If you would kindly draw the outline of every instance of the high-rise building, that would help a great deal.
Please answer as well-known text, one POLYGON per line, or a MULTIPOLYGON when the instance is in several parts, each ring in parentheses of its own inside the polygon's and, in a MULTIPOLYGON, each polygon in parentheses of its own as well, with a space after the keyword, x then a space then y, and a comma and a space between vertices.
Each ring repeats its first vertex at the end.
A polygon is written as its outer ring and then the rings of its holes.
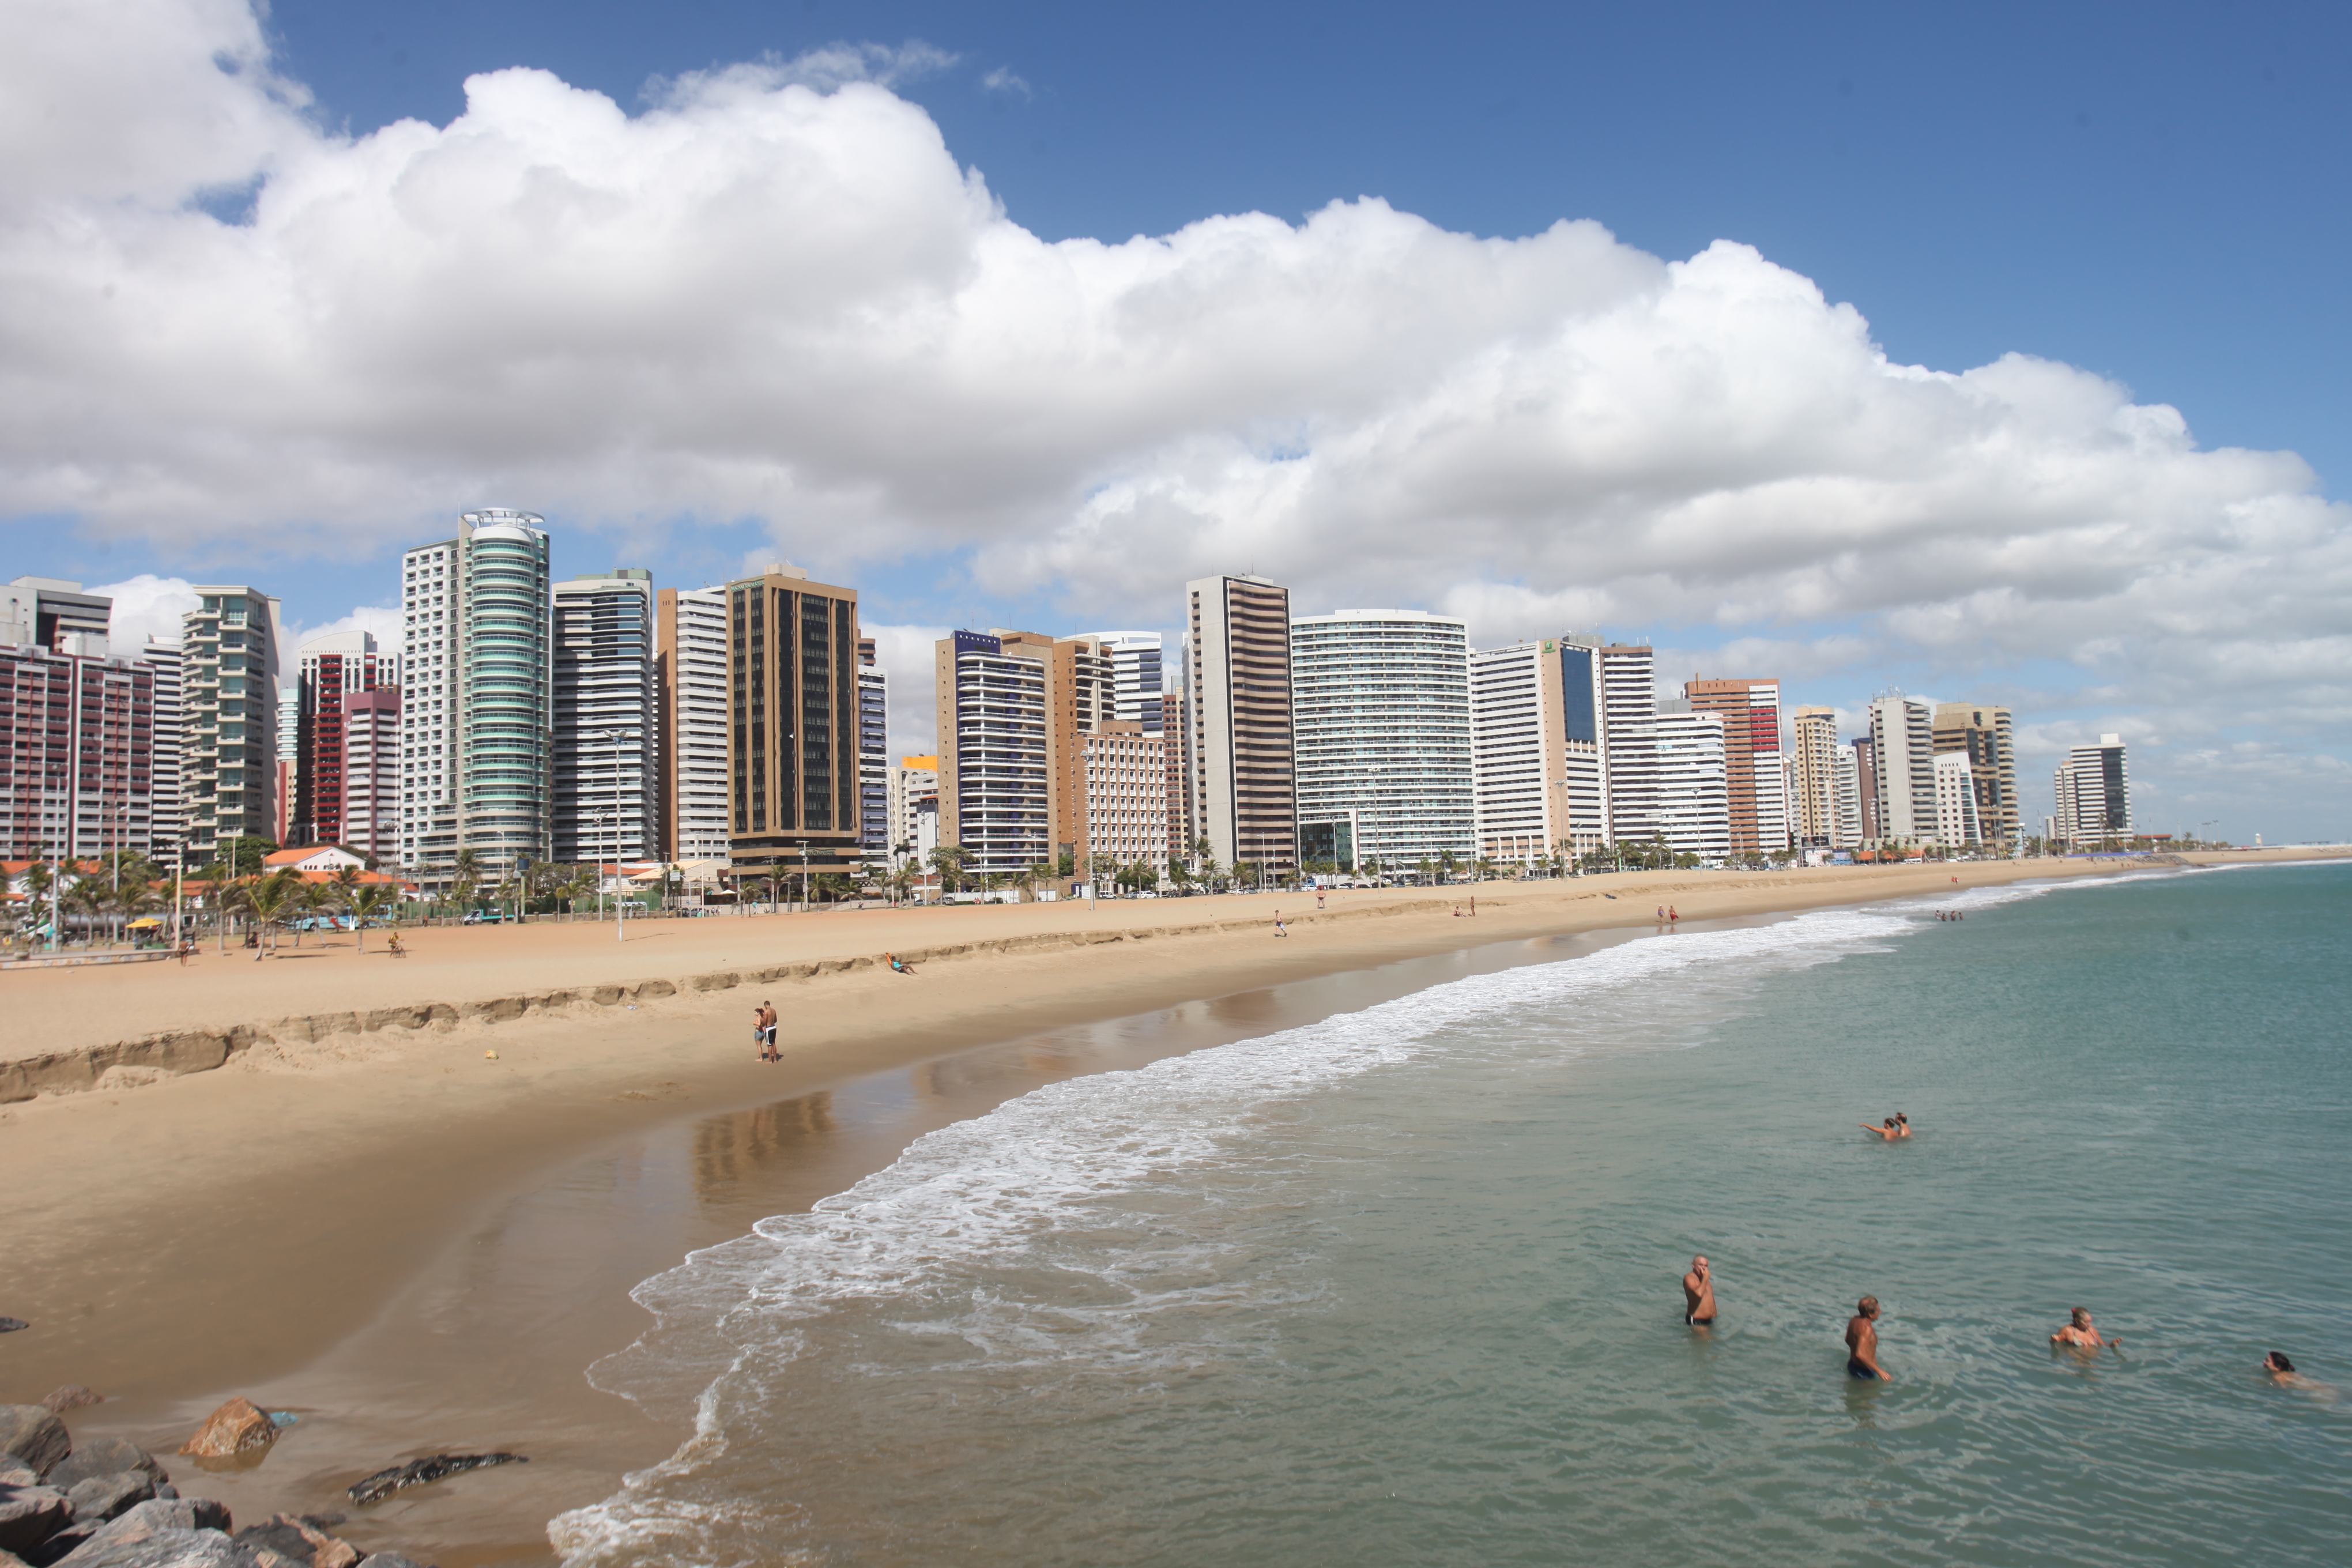
POLYGON ((1470 672, 1477 852, 1482 858, 1528 864, 1558 853, 1580 858, 1609 842, 1601 725, 1603 711, 1598 638, 1570 635, 1471 653, 1470 672))
POLYGON ((1140 631, 1108 631, 1088 635, 1109 655, 1114 671, 1114 716, 1118 721, 1139 723, 1147 733, 1159 733, 1163 721, 1163 666, 1164 640, 1161 633, 1140 631))
POLYGON ((649 571, 617 568, 557 582, 551 587, 554 641, 552 855, 558 862, 604 865, 656 858, 658 843, 657 781, 660 735, 655 687, 655 595, 649 571))
POLYGON ((1603 767, 1607 783, 1610 832, 1612 843, 1647 843, 1661 832, 1657 811, 1659 784, 1655 751, 1655 718, 1658 711, 1653 649, 1649 645, 1610 645, 1598 646, 1602 697, 1603 767))
POLYGON ((162 856, 173 853, 184 839, 184 826, 182 787, 183 710, 183 648, 177 642, 159 641, 152 637, 136 656, 152 672, 153 710, 151 755, 151 837, 153 853, 162 856))
POLYGON ((2095 745, 2074 746, 2056 771, 2053 782, 2056 809, 2054 836, 2073 845, 2095 845, 2112 839, 2128 839, 2133 836, 2126 748, 2119 733, 2103 733, 2095 745))
POLYGON ((656 854, 668 862, 725 862, 729 846, 729 595, 725 589, 658 590, 656 671, 659 742, 656 750, 659 833, 656 854))
POLYGON ((1108 647, 1097 637, 1078 636, 1055 639, 1049 649, 1047 694, 1050 844, 1053 859, 1069 857, 1074 862, 1086 849, 1095 831, 1090 822, 1087 758, 1099 754, 1087 740, 1116 721, 1116 668, 1108 647))
POLYGON ((1861 842, 1874 843, 1882 837, 1876 769, 1873 736, 1866 734, 1851 740, 1846 747, 1855 784, 1857 819, 1861 842))
POLYGON ((1979 813, 1977 788, 1968 754, 1960 752, 1937 752, 1932 762, 1938 807, 1938 842, 1950 847, 1977 846, 1986 842, 1979 813))
POLYGON ((1017 875, 1048 858, 1052 828, 1052 771, 1048 753, 1050 637, 1032 633, 958 631, 935 645, 935 695, 940 760, 938 801, 940 846, 963 850, 962 868, 967 875, 1017 875))
POLYGON ((278 601, 245 585, 197 585, 198 608, 183 616, 183 784, 188 862, 198 866, 226 851, 231 841, 247 837, 275 839, 279 822, 278 743, 286 647, 278 601))
POLYGON ((928 869, 930 852, 938 847, 939 756, 905 756, 891 769, 887 808, 888 850, 894 863, 909 859, 919 868, 928 869), (928 828, 929 842, 922 842, 928 828))
POLYGON ((1818 705, 1796 708, 1791 719, 1790 750, 1788 757, 1789 815, 1798 846, 1809 848, 1846 847, 1838 837, 1839 747, 1834 710, 1818 705))
POLYGON ((1072 803, 1068 815, 1079 871, 1089 876, 1099 892, 1107 888, 1117 869, 1147 863, 1156 875, 1164 874, 1169 856, 1166 743, 1164 736, 1146 733, 1139 721, 1112 720, 1074 738, 1066 795, 1072 803))
MULTIPOLYGON (((0 859, 96 858, 115 851, 149 852, 152 848, 153 668, 142 659, 108 657, 105 627, 90 630, 86 623, 72 629, 51 628, 52 644, 0 641, 0 729, 11 741, 0 752, 0 859)), ((0 628, 7 637, 18 637, 39 625, 29 616, 0 628)))
POLYGON ((299 684, 294 690, 294 769, 285 771, 286 700, 281 695, 280 742, 281 781, 290 784, 289 844, 345 844, 345 716, 348 700, 357 693, 400 686, 399 656, 379 650, 373 635, 355 629, 315 637, 297 647, 299 684))
POLYGON ((1967 757, 1977 815, 1987 842, 2011 843, 2017 837, 2021 823, 2013 746, 2013 721, 2009 709, 1981 704, 1943 703, 1934 710, 1933 739, 1937 754, 1958 753, 1967 757))
POLYGON ((797 568, 772 564, 763 574, 729 584, 730 653, 734 667, 730 687, 730 865, 735 877, 855 871, 862 865, 856 648, 859 639, 856 590, 815 583, 797 568))
POLYGON ((1182 677, 1191 731, 1192 804, 1197 835, 1207 839, 1211 857, 1229 868, 1250 866, 1270 872, 1294 867, 1298 859, 1296 762, 1291 686, 1288 591, 1266 578, 1222 574, 1187 583, 1187 657, 1182 677))
POLYGON ((891 767, 888 753, 888 673, 878 667, 876 640, 863 637, 859 642, 857 668, 860 816, 861 847, 869 860, 887 862, 889 853, 891 819, 889 810, 891 767))
POLYGON ((1447 857, 1467 863, 1477 855, 1466 626, 1462 621, 1412 610, 1362 609, 1292 619, 1290 668, 1297 819, 1307 861, 1353 868, 1375 862, 1391 872, 1447 857), (1342 856, 1328 825, 1346 825, 1352 840, 1353 858, 1342 856))
POLYGON ((550 856, 553 809, 553 632, 550 538, 538 515, 496 508, 462 513, 460 535, 403 552, 403 763, 400 865, 423 880, 446 885, 457 879, 460 851, 472 851, 477 881, 497 881, 550 856))
POLYGON ((1932 709, 1928 703, 1895 692, 1874 700, 1870 706, 1872 762, 1876 794, 1878 838, 1896 844, 1939 842, 1940 827, 1934 763, 1932 709))
POLYGON ((1860 768, 1862 748, 1850 745, 1837 747, 1835 782, 1835 813, 1830 847, 1847 850, 1857 847, 1866 836, 1864 814, 1874 798, 1863 789, 1860 768))
POLYGON ((1695 711, 1722 714, 1731 852, 1736 855, 1768 854, 1789 847, 1789 819, 1781 760, 1780 682, 1770 679, 1695 679, 1685 684, 1685 697, 1695 711))
POLYGON ((87 593, 81 583, 31 575, 20 576, 0 588, 0 647, 33 647, 86 657, 106 657, 111 614, 111 598, 87 593), (94 637, 95 643, 66 644, 67 637, 94 637))
POLYGON ((341 727, 342 749, 339 771, 341 785, 336 843, 387 864, 396 863, 400 834, 402 789, 401 689, 394 684, 350 692, 343 698, 341 727))
POLYGON ((1190 858, 1197 833, 1192 798, 1193 774, 1190 760, 1191 729, 1185 700, 1181 692, 1163 692, 1160 705, 1164 762, 1166 768, 1167 835, 1170 857, 1190 858))
POLYGON ((1659 702, 1652 721, 1652 754, 1655 783, 1652 833, 1675 853, 1691 853, 1715 862, 1731 853, 1732 837, 1724 715, 1719 712, 1695 712, 1688 699, 1659 702))

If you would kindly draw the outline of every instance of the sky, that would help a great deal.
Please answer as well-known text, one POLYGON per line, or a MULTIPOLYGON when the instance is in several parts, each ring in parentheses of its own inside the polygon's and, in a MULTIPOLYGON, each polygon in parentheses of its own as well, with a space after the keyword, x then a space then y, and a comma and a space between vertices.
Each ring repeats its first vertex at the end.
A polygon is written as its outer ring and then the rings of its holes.
POLYGON ((1480 644, 1579 628, 1657 643, 1662 675, 1764 676, 1853 715, 1878 689, 2008 704, 2019 714, 2030 813, 2066 745, 2124 732, 2143 826, 2282 839, 2352 837, 2352 516, 2347 516, 2347 111, 2335 87, 2352 14, 2319 5, 1222 6, 447 3, 0 0, 14 47, 0 58, 0 517, 7 569, 122 586, 118 622, 164 626, 189 580, 253 582, 300 628, 392 624, 396 553, 481 504, 543 512, 564 574, 630 563, 692 586, 781 557, 858 587, 899 680, 898 742, 920 750, 928 638, 947 626, 1172 627, 1186 577, 1251 569, 1291 584, 1299 612, 1397 604, 1464 616, 1480 644))

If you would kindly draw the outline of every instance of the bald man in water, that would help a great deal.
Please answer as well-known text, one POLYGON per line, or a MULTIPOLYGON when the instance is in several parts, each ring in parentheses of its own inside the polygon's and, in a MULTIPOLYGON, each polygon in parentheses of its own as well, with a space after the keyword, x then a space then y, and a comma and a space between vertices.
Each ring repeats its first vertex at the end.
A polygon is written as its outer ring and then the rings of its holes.
POLYGON ((1892 1381, 1876 1361, 1877 1337, 1875 1324, 1880 1315, 1880 1305, 1874 1296, 1864 1296, 1858 1303, 1855 1316, 1849 1321, 1844 1336, 1850 1353, 1848 1370, 1850 1376, 1857 1379, 1892 1381))
POLYGON ((1682 1286, 1685 1295, 1685 1321, 1687 1325, 1698 1328, 1710 1327, 1716 1320, 1717 1310, 1708 1259, 1703 1255, 1694 1258, 1691 1270, 1683 1277, 1682 1286))

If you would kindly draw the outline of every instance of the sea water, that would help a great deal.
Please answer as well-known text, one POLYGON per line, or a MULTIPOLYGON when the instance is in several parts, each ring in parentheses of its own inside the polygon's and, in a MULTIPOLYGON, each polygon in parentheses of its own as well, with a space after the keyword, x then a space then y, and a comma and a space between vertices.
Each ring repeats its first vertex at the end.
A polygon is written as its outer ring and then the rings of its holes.
POLYGON ((2328 1384, 2352 1383, 2347 938, 2352 866, 2147 874, 1813 913, 1747 928, 1656 934, 1570 960, 1481 974, 1269 1037, 1049 1086, 919 1141, 890 1168, 641 1286, 661 1325, 593 1375, 631 1397, 699 1389, 698 1432, 677 1456, 551 1531, 572 1563, 1145 1564, 2340 1563, 2352 1560, 2352 1411, 2328 1384), (1861 1294, 1881 1299, 1884 1384, 1848 1379, 1841 1330, 1861 1294), (1678 1278, 1699 1251, 1714 1262, 1721 1319, 1709 1331, 1685 1326, 1678 1278), (2053 1350, 2047 1337, 2079 1305, 2124 1344, 2103 1353, 2053 1350), (2258 1370, 2266 1350, 2285 1350, 2318 1385, 2282 1388, 2258 1370), (1889 1146, 1858 1128, 1900 1110, 1917 1135, 1889 1146))

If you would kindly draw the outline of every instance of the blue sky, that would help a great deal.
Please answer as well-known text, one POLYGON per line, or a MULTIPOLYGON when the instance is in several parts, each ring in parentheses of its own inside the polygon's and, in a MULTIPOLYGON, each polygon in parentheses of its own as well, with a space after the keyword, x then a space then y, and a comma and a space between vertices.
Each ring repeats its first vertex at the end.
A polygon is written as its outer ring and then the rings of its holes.
MULTIPOLYGON (((152 76, 194 102, 208 47, 236 91, 265 71, 306 89, 310 101, 140 192, 229 220, 189 244, 283 246, 276 274, 295 275, 327 204, 286 215, 251 199, 307 170, 365 184, 397 151, 371 137, 404 117, 438 129, 467 121, 467 79, 512 66, 604 95, 630 115, 706 110, 705 134, 744 123, 677 79, 773 61, 788 79, 829 87, 803 63, 835 45, 926 120, 911 125, 843 111, 818 141, 856 142, 877 191, 906 176, 907 235, 952 202, 920 163, 925 125, 1038 242, 1193 235, 1184 286, 1207 298, 1236 275, 1281 279, 1282 237, 1199 229, 1214 215, 1267 214, 1300 226, 1335 202, 1386 205, 1297 230, 1329 266, 1388 247, 1404 258, 1360 309, 1301 333, 1338 366, 1353 339, 1456 334, 1411 363, 1334 369, 1316 386, 1224 392, 1054 447, 1070 406, 1007 381, 1012 413, 932 405, 908 384, 874 405, 870 430, 905 406, 915 438, 974 421, 935 475, 844 453, 842 433, 762 448, 739 432, 631 465, 666 399, 646 386, 692 384, 709 367, 636 366, 609 428, 564 445, 547 430, 415 423, 434 393, 390 398, 325 433, 288 433, 320 386, 260 388, 247 415, 115 407, 121 385, 65 371, 28 389, 46 451, 0 457, 13 568, 103 582, 150 572, 276 587, 307 626, 387 600, 394 553, 469 504, 550 512, 566 571, 640 563, 698 584, 790 554, 856 581, 872 620, 916 627, 1010 623, 1059 631, 1170 623, 1177 583, 1239 552, 1286 563, 1302 610, 1382 599, 1455 609, 1486 636, 1598 624, 1783 677, 1794 700, 1857 705, 1899 681, 1916 691, 2010 701, 2066 736, 2121 723, 2142 747, 2151 800, 2191 820, 2262 802, 2238 832, 2344 833, 2347 627, 2317 589, 2340 565, 2342 512, 2321 502, 2352 459, 2341 378, 2347 116, 2336 79, 2352 13, 2319 5, 1032 5, 274 0, 257 44, 222 20, 236 0, 96 0, 140 17, 202 13, 152 76), (1840 302, 1895 365, 1991 366, 2006 353, 2089 375, 1993 393, 2049 444, 2008 466, 1969 418, 1873 448, 1878 415, 1832 458, 1758 478, 1747 432, 1659 437, 1677 486, 1563 468, 1551 510, 1475 477, 1506 448, 1463 468, 1362 477, 1320 513, 1227 447, 1329 463, 1349 441, 1364 473, 1379 421, 1473 418, 1424 397, 1591 306, 1586 274, 1639 294, 1646 261, 1739 242, 1706 298, 1764 322, 1755 353, 1811 364, 1842 329, 1840 302), (1471 510, 1497 519, 1464 563, 1468 588, 1433 573, 1418 544, 1471 510), (1420 271, 1414 226, 1522 242, 1517 258, 1461 249, 1420 271), (1852 537, 1841 548, 1789 498, 1888 486, 1891 501, 1822 503, 1852 537), (2143 472, 2100 446, 2115 430, 2172 444, 2143 472), (1593 219, 1617 249, 1542 247, 1561 220, 1593 219), (2096 376, 2187 422, 2095 407, 2096 376), (1527 268, 1585 303, 1511 304, 1527 268), (2081 494, 2032 530, 1999 520, 2053 493, 2081 494), (2182 455, 2219 447, 2301 455, 2230 467, 2182 455), (2284 631, 2295 641, 2267 692, 2257 648, 2284 631), (1353 379, 1389 377, 1386 403, 1342 411, 1353 379), (1121 570, 1138 538, 1191 542, 1121 570), (1778 574, 1713 558, 1786 550, 1778 574), (2206 576, 2166 584, 2167 563, 2194 552, 2206 576), (2293 578, 2307 586, 2283 607, 2255 584, 2293 578), (1775 279, 1818 286, 1822 302, 1774 296, 1775 279), (1768 323, 1810 309, 1802 342, 1768 323)), ((325 309, 321 288, 224 288, 179 310, 237 314, 299 338, 306 322, 362 314, 368 291, 325 309)), ((472 118, 528 139, 569 110, 530 93, 472 118)), ((1805 426, 1853 401, 1833 384, 1759 439, 1801 446, 1805 426)), ((68 197, 116 216, 128 174, 98 166, 68 197)), ((1136 260, 1038 252, 1045 265, 1102 266, 1105 290, 1136 260)), ((1069 323, 1008 315, 999 335, 1017 343, 1069 323)), ((1684 352, 1673 330, 1610 374, 1684 352)), ((220 406, 252 367, 226 348, 220 406)), ((858 222, 856 182, 818 221, 858 222)), ((687 423, 725 424, 736 404, 720 395, 687 423)), ((834 402, 855 403, 872 368, 845 374, 834 402)), ((429 318, 464 316, 474 301, 439 295, 429 318)), ((440 374, 455 389, 467 372, 460 342, 440 374)))

